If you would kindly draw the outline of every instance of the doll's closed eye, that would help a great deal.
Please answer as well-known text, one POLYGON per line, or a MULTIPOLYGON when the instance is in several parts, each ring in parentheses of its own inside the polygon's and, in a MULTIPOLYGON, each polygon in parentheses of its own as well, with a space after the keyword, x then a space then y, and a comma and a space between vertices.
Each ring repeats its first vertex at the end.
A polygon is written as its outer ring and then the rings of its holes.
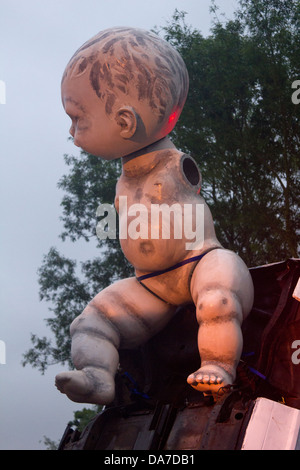
POLYGON ((70 116, 70 117, 72 121, 71 129, 75 129, 78 131, 83 131, 89 128, 89 121, 83 116, 70 116))
POLYGON ((82 119, 80 116, 76 115, 72 115, 68 113, 67 113, 70 118, 72 122, 72 126, 77 126, 79 124, 82 119))
POLYGON ((72 121, 73 122, 77 122, 79 118, 79 116, 70 114, 71 113, 67 113, 67 114, 70 118, 72 121))

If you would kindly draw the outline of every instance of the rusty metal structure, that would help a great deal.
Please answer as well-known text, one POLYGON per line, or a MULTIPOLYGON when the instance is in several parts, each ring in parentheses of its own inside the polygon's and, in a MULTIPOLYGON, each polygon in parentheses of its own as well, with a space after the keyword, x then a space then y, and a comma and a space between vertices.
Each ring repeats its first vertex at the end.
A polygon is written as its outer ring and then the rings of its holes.
POLYGON ((116 377, 117 391, 115 400, 93 419, 81 433, 68 425, 60 442, 59 450, 158 450, 162 451, 197 450, 240 450, 257 397, 264 397, 300 410, 300 365, 292 361, 292 343, 300 338, 300 302, 292 296, 300 276, 300 259, 289 259, 285 261, 250 269, 255 289, 254 307, 243 325, 244 347, 242 357, 238 367, 236 381, 216 400, 193 389, 186 382, 186 376, 197 367, 199 360, 196 337, 197 325, 194 305, 179 308, 176 315, 166 328, 138 350, 124 350, 120 352, 120 366, 116 377))

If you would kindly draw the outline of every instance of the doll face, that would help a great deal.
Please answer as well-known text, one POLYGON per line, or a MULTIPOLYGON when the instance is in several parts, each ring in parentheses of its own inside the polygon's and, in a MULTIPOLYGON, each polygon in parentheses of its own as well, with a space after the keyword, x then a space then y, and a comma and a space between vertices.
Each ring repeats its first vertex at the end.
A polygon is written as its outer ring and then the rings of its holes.
POLYGON ((119 158, 130 154, 159 140, 167 135, 173 127, 173 120, 161 123, 153 116, 152 108, 145 103, 141 104, 137 98, 131 97, 129 101, 117 100, 113 109, 108 115, 107 110, 107 104, 97 97, 88 80, 82 76, 74 78, 65 79, 62 85, 62 102, 65 110, 72 122, 69 132, 74 139, 74 144, 89 153, 107 160, 119 158))
POLYGON ((113 109, 108 115, 107 110, 107 104, 97 97, 88 80, 83 77, 77 77, 64 80, 62 87, 62 102, 65 110, 72 122, 69 132, 74 139, 74 144, 89 153, 107 160, 119 158, 130 154, 147 146, 164 137, 169 131, 167 125, 161 125, 153 116, 152 110, 146 103, 142 105, 134 97, 125 102, 117 100, 113 109))
POLYGON ((120 157, 120 137, 118 132, 119 128, 116 121, 112 118, 107 116, 104 105, 98 97, 96 97, 93 91, 83 79, 71 79, 65 81, 62 86, 62 100, 65 111, 69 116, 72 122, 70 129, 70 133, 74 139, 74 144, 87 152, 108 160, 120 157))

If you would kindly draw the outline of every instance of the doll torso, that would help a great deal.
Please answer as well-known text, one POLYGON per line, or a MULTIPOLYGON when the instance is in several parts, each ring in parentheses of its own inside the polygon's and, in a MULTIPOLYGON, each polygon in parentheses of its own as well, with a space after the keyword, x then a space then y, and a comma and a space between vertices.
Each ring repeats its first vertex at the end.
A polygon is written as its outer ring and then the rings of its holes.
MULTIPOLYGON (((121 247, 127 259, 134 267, 138 276, 142 274, 168 268, 183 260, 202 253, 213 246, 221 246, 216 238, 211 214, 199 191, 201 184, 201 176, 193 159, 175 149, 167 149, 154 152, 134 158, 123 165, 123 171, 117 185, 115 205, 119 214, 119 226, 124 238, 120 238, 121 247), (199 220, 204 227, 203 234, 199 243, 191 249, 189 243, 195 241, 191 238, 192 233, 196 234, 196 221, 199 225, 199 220), (200 216, 197 220, 196 212, 199 208, 200 216), (192 232, 186 232, 185 227, 191 228, 192 232), (160 215, 157 219, 157 210, 160 209, 160 215), (136 228, 135 235, 131 228, 136 228), (139 231, 141 236, 137 237, 139 231), (141 206, 132 206, 136 204, 141 206)), ((188 282, 189 274, 196 263, 192 263, 183 268, 147 281, 146 285, 157 292, 174 291, 171 300, 175 303, 189 301, 189 287, 188 282), (177 288, 174 290, 174 280, 177 288)))

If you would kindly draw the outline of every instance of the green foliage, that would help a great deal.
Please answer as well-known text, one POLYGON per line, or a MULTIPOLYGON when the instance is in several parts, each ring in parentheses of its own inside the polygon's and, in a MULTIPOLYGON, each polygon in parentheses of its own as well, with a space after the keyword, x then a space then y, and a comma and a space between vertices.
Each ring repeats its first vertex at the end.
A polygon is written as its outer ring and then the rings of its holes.
POLYGON ((217 21, 209 38, 203 38, 200 33, 184 25, 184 15, 177 15, 173 22, 163 29, 167 37, 180 52, 188 67, 190 78, 190 90, 187 102, 180 119, 173 133, 173 140, 177 146, 194 157, 198 162, 203 175, 203 193, 213 213, 218 237, 224 246, 239 253, 248 265, 262 264, 297 255, 299 240, 299 152, 299 109, 291 101, 291 83, 300 76, 299 51, 299 1, 268 1, 246 0, 240 2, 240 8, 234 21, 229 21, 224 25, 217 21))
MULTIPOLYGON (((300 11, 299 0, 240 0, 235 19, 222 23, 216 18, 210 36, 206 38, 185 23, 185 14, 176 10, 170 22, 158 32, 177 48, 185 60, 190 75, 190 90, 185 108, 171 136, 176 146, 197 160, 203 175, 202 192, 212 211, 218 236, 223 245, 237 252, 249 266, 276 261, 297 255, 299 243, 299 144, 299 120, 300 106, 295 106, 291 100, 293 80, 300 79, 299 47, 300 43, 300 11)), ((65 193, 62 202, 63 240, 95 242, 95 258, 79 264, 63 256, 53 247, 45 257, 39 272, 40 298, 50 304, 52 315, 46 322, 53 334, 53 341, 32 335, 32 347, 24 356, 24 364, 29 363, 43 372, 50 363, 69 363, 70 352, 69 325, 96 293, 117 279, 132 276, 133 270, 121 252, 118 240, 98 240, 96 236, 96 209, 100 203, 113 203, 116 182, 121 170, 120 161, 108 162, 82 152, 80 157, 64 156, 69 172, 60 179, 59 186, 65 193)), ((211 10, 216 13, 215 4, 211 10)))
MULTIPOLYGON (((106 161, 81 151, 80 158, 74 156, 64 155, 66 165, 70 168, 69 174, 63 176, 59 182, 58 187, 66 192, 61 203, 63 211, 62 221, 65 229, 61 235, 62 240, 68 238, 73 242, 81 238, 88 241, 93 237, 96 239, 96 231, 95 216, 97 208, 100 203, 113 203, 115 195, 115 187, 117 179, 120 175, 121 171, 121 162, 118 160, 106 161)), ((99 246, 102 246, 101 242, 97 239, 99 246)))
POLYGON ((101 411, 102 407, 97 405, 96 405, 91 408, 84 408, 75 412, 74 413, 74 419, 68 423, 70 426, 75 427, 78 431, 82 432, 84 429, 93 418, 101 411))
POLYGON ((41 266, 38 271, 40 300, 46 301, 49 305, 49 310, 53 315, 45 320, 51 331, 54 341, 45 337, 39 338, 32 333, 31 338, 32 346, 23 356, 23 366, 30 364, 43 374, 48 366, 60 363, 65 364, 72 368, 70 353, 71 341, 69 331, 70 324, 82 311, 95 294, 116 280, 133 275, 133 270, 120 249, 118 239, 101 241, 96 236, 96 210, 100 203, 114 203, 115 186, 120 170, 120 162, 104 162, 100 159, 82 151, 80 157, 70 156, 65 156, 66 165, 70 167, 70 173, 62 177, 57 186, 67 191, 61 203, 63 211, 62 219, 65 229, 61 236, 63 240, 70 239, 73 243, 82 238, 87 242, 93 240, 95 245, 95 254, 99 254, 92 260, 88 260, 79 264, 74 260, 69 259, 59 253, 55 247, 50 248, 49 253, 45 255, 41 266))
MULTIPOLYGON (((82 432, 84 429, 97 414, 101 412, 103 406, 95 405, 90 408, 84 408, 80 410, 74 412, 74 418, 67 424, 70 426, 80 432, 82 432)), ((44 437, 43 442, 45 446, 46 450, 58 450, 59 445, 61 441, 57 441, 57 442, 46 436, 42 436, 44 437)))
POLYGON ((51 340, 44 337, 41 339, 34 335, 31 336, 33 347, 28 351, 24 355, 23 365, 29 363, 44 373, 48 365, 59 363, 69 363, 70 359, 70 342, 69 327, 73 319, 79 315, 91 297, 91 293, 88 279, 81 281, 76 275, 76 261, 71 260, 61 255, 55 248, 51 248, 48 253, 44 258, 43 263, 38 272, 39 276, 40 292, 40 299, 50 303, 49 311, 53 312, 54 316, 46 319, 46 323, 54 335, 56 344, 53 347, 51 340))
POLYGON ((46 448, 46 450, 57 450, 59 445, 59 442, 54 441, 48 437, 46 436, 44 436, 44 438, 43 442, 46 448))

